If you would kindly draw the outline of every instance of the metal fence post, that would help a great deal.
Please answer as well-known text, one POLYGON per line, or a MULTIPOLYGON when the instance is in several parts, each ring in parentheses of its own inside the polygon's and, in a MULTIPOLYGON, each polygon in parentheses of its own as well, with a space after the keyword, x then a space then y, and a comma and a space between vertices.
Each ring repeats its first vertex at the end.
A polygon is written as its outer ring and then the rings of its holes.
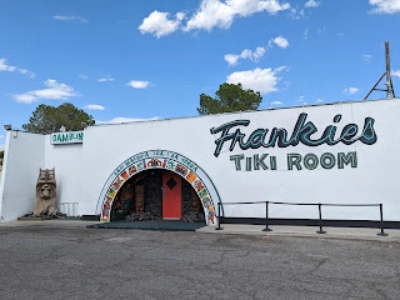
POLYGON ((266 226, 262 231, 266 232, 267 231, 271 231, 273 230, 269 228, 269 201, 266 201, 266 208, 265 206, 266 213, 266 217, 265 226, 266 226))
POLYGON ((322 216, 321 207, 321 203, 318 204, 319 212, 319 229, 320 227, 319 231, 316 231, 316 233, 320 234, 324 234, 327 232, 323 230, 322 225, 322 216))
POLYGON ((382 236, 388 236, 388 234, 384 232, 384 228, 383 213, 383 204, 381 204, 383 203, 379 204, 380 208, 380 228, 382 230, 378 233, 377 234, 377 235, 382 236))
POLYGON ((223 228, 221 226, 221 204, 222 203, 218 202, 218 225, 216 229, 214 230, 223 230, 223 228))

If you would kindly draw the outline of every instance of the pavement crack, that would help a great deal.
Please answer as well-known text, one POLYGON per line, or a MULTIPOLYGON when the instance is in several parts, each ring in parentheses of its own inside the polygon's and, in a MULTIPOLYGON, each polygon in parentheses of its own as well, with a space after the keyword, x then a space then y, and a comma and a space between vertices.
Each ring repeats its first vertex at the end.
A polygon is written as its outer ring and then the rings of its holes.
POLYGON ((325 258, 321 259, 319 263, 317 265, 312 272, 313 273, 317 271, 325 264, 329 261, 329 258, 325 258))

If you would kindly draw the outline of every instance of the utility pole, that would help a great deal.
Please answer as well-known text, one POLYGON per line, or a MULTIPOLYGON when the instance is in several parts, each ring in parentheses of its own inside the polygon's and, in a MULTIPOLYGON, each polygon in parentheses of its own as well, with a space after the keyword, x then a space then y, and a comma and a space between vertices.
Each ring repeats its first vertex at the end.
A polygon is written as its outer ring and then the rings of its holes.
POLYGON ((389 42, 385 42, 385 54, 386 66, 386 70, 367 95, 364 99, 364 100, 368 100, 367 99, 374 90, 387 92, 386 93, 386 99, 396 98, 395 97, 395 96, 392 79, 391 80, 390 67, 390 59, 389 42), (385 83, 386 89, 378 89, 377 87, 378 85, 382 80, 386 75, 386 81, 385 83))
POLYGON ((390 99, 392 95, 392 82, 390 72, 390 59, 389 46, 389 42, 385 42, 385 51, 386 69, 386 82, 385 84, 387 88, 387 99, 390 99))

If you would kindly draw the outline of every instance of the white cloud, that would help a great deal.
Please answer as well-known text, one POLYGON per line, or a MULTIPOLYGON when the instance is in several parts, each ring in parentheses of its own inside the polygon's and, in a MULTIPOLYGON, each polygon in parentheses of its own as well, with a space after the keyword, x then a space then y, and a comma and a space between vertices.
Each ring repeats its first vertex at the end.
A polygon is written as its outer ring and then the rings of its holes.
POLYGON ((352 94, 350 95, 357 93, 359 89, 355 87, 350 87, 343 90, 343 92, 347 94, 352 94))
POLYGON ((180 12, 175 15, 175 20, 169 20, 169 13, 164 12, 160 12, 155 9, 148 17, 144 19, 142 23, 138 28, 143 35, 147 33, 154 34, 158 38, 168 35, 174 32, 179 28, 180 24, 184 17, 184 13, 180 12))
POLYGON ((362 56, 362 60, 367 63, 370 63, 372 59, 372 55, 364 54, 362 56))
POLYGON ((105 110, 105 107, 101 105, 94 104, 91 104, 87 105, 83 108, 90 110, 105 110))
POLYGON ((79 77, 82 79, 87 80, 88 78, 88 76, 84 74, 79 74, 79 77))
POLYGON ((398 70, 393 70, 391 71, 391 75, 395 76, 400 78, 400 69, 398 70))
POLYGON ((4 71, 11 72, 17 72, 21 74, 25 75, 31 78, 33 78, 35 77, 35 73, 31 72, 31 71, 13 66, 8 65, 5 58, 0 58, 0 72, 4 71))
POLYGON ((268 42, 268 46, 267 48, 263 47, 258 47, 253 51, 249 49, 245 49, 239 54, 226 54, 224 57, 225 61, 227 61, 229 65, 235 65, 238 63, 239 59, 249 59, 254 62, 258 62, 264 55, 266 52, 268 48, 272 48, 274 43, 275 44, 281 48, 286 48, 290 45, 289 44, 288 40, 282 36, 275 37, 277 38, 272 39, 268 42))
MULTIPOLYGON (((205 30, 210 31, 215 27, 226 29, 230 27, 236 17, 247 17, 253 14, 261 12, 266 12, 273 15, 280 11, 290 9, 290 3, 280 3, 280 0, 227 0, 223 1, 217 0, 202 0, 199 7, 191 18, 188 19, 185 26, 181 27, 183 31, 200 30, 205 30)), ((160 12, 155 9, 148 17, 144 18, 143 22, 138 28, 142 34, 148 33, 153 34, 158 38, 171 34, 180 28, 183 19, 185 18, 185 14, 180 12, 175 15, 175 19, 169 19, 169 12, 160 12)))
POLYGON ((13 98, 18 102, 29 104, 33 102, 37 101, 41 99, 50 100, 65 100, 71 97, 75 97, 79 95, 74 92, 73 88, 63 83, 59 83, 55 80, 51 79, 47 79, 45 84, 48 88, 40 90, 35 90, 20 94, 13 95, 13 98))
POLYGON ((102 121, 96 120, 96 124, 117 124, 122 123, 137 122, 144 121, 159 120, 159 117, 156 116, 148 119, 137 118, 117 117, 107 121, 102 121))
POLYGON ((400 12, 400 1, 398 0, 369 0, 369 4, 375 7, 370 11, 370 13, 383 14, 392 14, 400 12))
POLYGON ((308 0, 305 4, 304 6, 310 8, 314 8, 319 6, 320 4, 320 2, 316 2, 315 0, 308 0))
POLYGON ((32 72, 28 70, 24 69, 17 69, 17 71, 21 74, 25 75, 31 78, 34 78, 36 76, 35 73, 32 72))
POLYGON ((319 97, 316 101, 316 103, 320 103, 325 102, 321 99, 319 97))
POLYGON ((109 75, 107 75, 97 80, 99 82, 104 82, 112 81, 116 80, 109 75))
POLYGON ((227 76, 226 83, 232 83, 236 84, 241 83, 244 89, 251 89, 255 91, 259 91, 260 93, 265 94, 279 90, 276 86, 280 78, 276 75, 287 67, 283 66, 273 70, 270 68, 263 69, 257 68, 253 70, 235 72, 227 76))
POLYGON ((144 89, 148 87, 151 83, 152 82, 146 81, 133 80, 129 82, 128 81, 127 85, 132 87, 133 88, 140 89, 144 89))
POLYGON ((6 60, 5 58, 1 58, 0 61, 0 72, 3 71, 13 72, 17 70, 18 69, 14 66, 7 65, 6 60))
POLYGON ((253 51, 252 51, 248 49, 243 50, 241 54, 240 55, 241 58, 245 59, 249 59, 255 62, 258 62, 260 58, 264 55, 266 51, 264 47, 258 47, 253 51))
POLYGON ((273 101, 269 104, 272 106, 278 106, 283 104, 283 102, 279 101, 273 101))
POLYGON ((283 48, 287 48, 289 45, 289 43, 287 39, 282 36, 279 36, 274 39, 270 40, 269 45, 271 45, 273 43, 277 45, 278 47, 283 48))
POLYGON ((227 0, 224 2, 217 0, 202 0, 199 8, 193 16, 188 21, 184 29, 186 31, 202 29, 210 31, 215 27, 226 29, 230 27, 235 17, 247 17, 256 13, 265 11, 272 15, 280 11, 290 9, 290 3, 284 3, 280 4, 279 0, 227 0))
POLYGON ((86 19, 78 16, 68 15, 55 15, 57 16, 53 16, 53 20, 54 19, 62 21, 79 21, 83 23, 87 23, 89 21, 86 19))
POLYGON ((295 8, 291 8, 288 17, 295 20, 298 20, 304 17, 305 16, 305 12, 304 9, 301 9, 299 10, 295 8))
MULTIPOLYGON (((5 137, 5 135, 0 135, 0 139, 4 139, 5 137)), ((0 145, 0 147, 1 147, 1 146, 0 145)))
POLYGON ((243 50, 240 55, 233 54, 229 54, 225 55, 225 59, 228 63, 230 65, 236 65, 238 62, 239 58, 245 59, 249 59, 255 62, 258 62, 260 58, 264 55, 266 51, 264 47, 257 47, 254 51, 247 49, 243 50))
POLYGON ((235 65, 237 64, 240 57, 239 55, 231 54, 226 54, 224 57, 225 61, 227 61, 229 65, 235 65))
POLYGON ((308 39, 309 29, 307 28, 304 32, 304 39, 307 40, 308 39))

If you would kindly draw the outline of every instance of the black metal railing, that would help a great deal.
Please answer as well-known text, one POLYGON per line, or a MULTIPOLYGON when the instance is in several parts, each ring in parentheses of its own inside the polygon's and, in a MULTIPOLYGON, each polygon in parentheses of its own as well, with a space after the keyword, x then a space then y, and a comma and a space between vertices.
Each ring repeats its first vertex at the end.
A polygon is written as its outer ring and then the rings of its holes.
POLYGON ((261 231, 273 231, 269 227, 270 220, 269 217, 269 204, 286 205, 314 206, 318 206, 319 216, 318 222, 319 226, 319 230, 315 232, 319 234, 324 234, 327 232, 323 230, 322 206, 339 206, 346 207, 344 206, 359 207, 364 207, 379 206, 380 212, 380 232, 376 235, 384 236, 388 236, 388 234, 384 232, 383 209, 383 203, 377 204, 342 204, 320 203, 303 203, 287 202, 265 201, 260 202, 232 202, 224 203, 218 202, 218 225, 215 230, 222 230, 221 223, 223 218, 221 215, 221 205, 237 205, 260 204, 265 203, 265 228, 261 231))

